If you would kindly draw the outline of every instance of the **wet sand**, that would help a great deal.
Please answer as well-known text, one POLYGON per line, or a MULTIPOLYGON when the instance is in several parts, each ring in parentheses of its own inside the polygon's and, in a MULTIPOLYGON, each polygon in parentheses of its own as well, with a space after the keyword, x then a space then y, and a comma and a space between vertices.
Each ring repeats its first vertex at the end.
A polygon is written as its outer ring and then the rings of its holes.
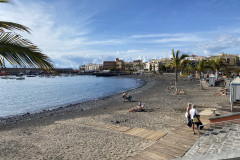
POLYGON ((154 143, 154 141, 126 134, 113 130, 102 127, 109 124, 114 124, 126 127, 135 128, 142 128, 155 131, 159 131, 168 133, 175 128, 182 124, 186 121, 184 114, 188 102, 196 104, 199 111, 205 108, 213 108, 217 107, 219 103, 228 101, 229 96, 216 96, 214 95, 220 87, 206 87, 205 91, 200 88, 198 80, 194 82, 184 79, 180 79, 178 84, 180 89, 184 90, 185 95, 173 95, 175 90, 166 90, 167 87, 173 86, 174 78, 174 74, 164 74, 166 75, 156 77, 134 76, 140 78, 148 82, 143 87, 129 91, 128 93, 133 96, 132 102, 123 102, 121 94, 119 94, 93 101, 77 104, 70 105, 66 107, 34 114, 26 114, 22 116, 13 117, 8 119, 1 119, 0 130, 0 159, 90 159, 123 159, 134 155, 150 145, 154 143), (138 112, 128 113, 129 108, 136 106, 139 101, 145 103, 144 112, 138 112), (92 108, 83 110, 80 108, 92 108))

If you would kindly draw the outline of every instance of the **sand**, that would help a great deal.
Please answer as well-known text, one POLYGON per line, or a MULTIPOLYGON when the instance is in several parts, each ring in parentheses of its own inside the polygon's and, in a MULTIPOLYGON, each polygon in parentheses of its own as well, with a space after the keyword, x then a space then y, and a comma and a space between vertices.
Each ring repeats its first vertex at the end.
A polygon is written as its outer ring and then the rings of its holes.
POLYGON ((6 119, 1 119, 0 130, 0 159, 70 159, 81 159, 85 160, 102 159, 124 159, 138 153, 156 141, 123 133, 123 129, 141 128, 152 131, 156 131, 164 133, 169 133, 175 128, 186 122, 184 114, 188 102, 196 104, 199 111, 205 108, 216 108, 218 104, 229 100, 229 96, 216 96, 214 95, 220 87, 205 87, 206 89, 202 90, 199 85, 199 80, 191 81, 181 77, 178 84, 180 89, 184 90, 185 95, 174 95, 174 90, 166 90, 167 87, 173 86, 174 78, 174 74, 164 74, 166 75, 149 77, 145 76, 133 76, 136 78, 141 78, 147 82, 143 87, 129 91, 128 93, 133 96, 133 102, 123 102, 120 94, 115 95, 101 99, 78 104, 74 104, 50 111, 46 111, 34 114, 27 114, 6 119), (145 103, 144 112, 138 112, 128 113, 129 108, 136 106, 139 101, 145 103), (120 126, 123 128, 109 128, 109 126, 120 126), (80 108, 91 108, 89 109, 82 109, 80 108))

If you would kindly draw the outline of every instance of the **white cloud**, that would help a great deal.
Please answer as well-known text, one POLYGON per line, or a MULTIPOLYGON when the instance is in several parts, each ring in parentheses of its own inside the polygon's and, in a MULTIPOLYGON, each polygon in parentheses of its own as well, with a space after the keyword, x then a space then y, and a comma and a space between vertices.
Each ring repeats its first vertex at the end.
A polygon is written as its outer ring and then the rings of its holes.
POLYGON ((145 34, 133 35, 129 38, 151 38, 166 37, 173 37, 182 35, 180 34, 175 34, 164 33, 160 34, 145 34))
POLYGON ((90 32, 90 28, 86 25, 90 23, 91 15, 89 14, 85 14, 79 18, 81 21, 77 27, 70 24, 63 23, 60 25, 57 21, 57 19, 62 18, 57 15, 56 9, 48 3, 38 2, 30 2, 28 3, 16 0, 11 4, 1 6, 0 13, 0 19, 13 22, 22 24, 30 28, 32 33, 29 35, 25 33, 20 33, 23 37, 28 39, 41 48, 45 54, 49 55, 52 59, 60 54, 67 54, 67 50, 72 50, 76 48, 80 48, 84 46, 83 43, 87 40, 84 36, 90 32))
POLYGON ((219 52, 223 52, 228 50, 229 49, 235 48, 239 48, 240 41, 240 37, 231 35, 227 34, 229 35, 222 35, 215 39, 203 44, 199 46, 199 50, 203 50, 203 52, 205 55, 218 53, 219 52))
POLYGON ((119 58, 128 61, 139 59, 146 61, 153 58, 163 58, 171 56, 171 49, 174 48, 175 50, 180 49, 181 53, 198 54, 211 54, 232 49, 240 50, 239 46, 240 42, 240 29, 232 27, 230 28, 224 28, 213 31, 181 33, 160 33, 138 34, 134 33, 129 35, 114 35, 114 39, 103 35, 99 36, 103 38, 99 38, 92 36, 92 29, 90 24, 94 21, 94 16, 96 12, 89 13, 84 10, 79 12, 78 19, 78 25, 66 23, 52 3, 45 3, 41 1, 24 1, 16 0, 11 4, 0 4, 0 19, 3 20, 15 22, 28 26, 32 30, 32 34, 20 33, 24 37, 30 40, 40 48, 54 61, 56 67, 71 67, 75 68, 81 64, 85 63, 101 63, 105 60, 114 60, 115 58, 119 58))

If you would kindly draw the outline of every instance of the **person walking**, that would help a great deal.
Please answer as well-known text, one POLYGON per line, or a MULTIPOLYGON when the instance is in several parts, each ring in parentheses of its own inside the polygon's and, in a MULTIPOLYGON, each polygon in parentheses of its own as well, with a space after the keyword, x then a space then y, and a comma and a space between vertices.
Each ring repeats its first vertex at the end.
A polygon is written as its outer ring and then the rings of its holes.
POLYGON ((192 123, 192 126, 193 134, 195 134, 194 127, 196 123, 196 126, 199 121, 200 123, 200 116, 198 112, 195 107, 196 107, 193 103, 192 107, 193 108, 189 111, 192 123))
POLYGON ((192 125, 191 119, 190 115, 191 103, 189 103, 188 102, 186 111, 185 116, 187 120, 187 126, 190 128, 192 125))

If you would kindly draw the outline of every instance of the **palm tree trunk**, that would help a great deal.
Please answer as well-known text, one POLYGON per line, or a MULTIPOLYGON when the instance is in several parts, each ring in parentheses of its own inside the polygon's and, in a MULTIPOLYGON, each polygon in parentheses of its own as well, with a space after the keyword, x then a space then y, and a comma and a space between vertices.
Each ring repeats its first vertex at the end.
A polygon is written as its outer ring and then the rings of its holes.
POLYGON ((199 73, 200 79, 200 86, 203 90, 204 89, 202 83, 201 76, 201 72, 199 73))
POLYGON ((218 78, 218 70, 216 68, 215 75, 217 81, 218 78))
POLYGON ((176 95, 178 92, 177 84, 178 78, 178 73, 176 67, 175 69, 175 83, 176 95))

